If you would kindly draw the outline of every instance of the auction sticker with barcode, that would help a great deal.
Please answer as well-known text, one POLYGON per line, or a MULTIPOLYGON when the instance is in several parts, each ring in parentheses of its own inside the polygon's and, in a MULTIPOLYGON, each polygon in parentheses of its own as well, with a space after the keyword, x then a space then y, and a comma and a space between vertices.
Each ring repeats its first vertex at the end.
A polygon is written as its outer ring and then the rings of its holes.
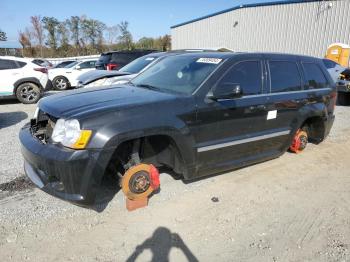
POLYGON ((213 58, 201 58, 196 61, 199 63, 204 63, 215 64, 219 64, 222 60, 223 59, 213 58))

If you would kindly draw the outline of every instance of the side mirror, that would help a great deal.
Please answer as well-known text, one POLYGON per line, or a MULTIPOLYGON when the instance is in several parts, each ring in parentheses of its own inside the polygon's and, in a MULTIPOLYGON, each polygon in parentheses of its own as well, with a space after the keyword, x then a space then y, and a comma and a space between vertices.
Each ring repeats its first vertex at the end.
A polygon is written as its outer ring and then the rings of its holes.
POLYGON ((80 70, 81 68, 80 64, 79 66, 78 64, 75 68, 76 70, 80 70))
POLYGON ((221 99, 228 99, 239 98, 243 96, 242 90, 239 83, 222 83, 215 88, 209 96, 209 98, 216 100, 221 99))

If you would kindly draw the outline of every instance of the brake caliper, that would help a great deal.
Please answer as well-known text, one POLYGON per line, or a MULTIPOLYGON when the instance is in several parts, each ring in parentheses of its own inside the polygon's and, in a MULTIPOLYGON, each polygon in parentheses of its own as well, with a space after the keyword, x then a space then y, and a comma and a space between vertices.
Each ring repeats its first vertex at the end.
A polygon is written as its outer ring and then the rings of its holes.
POLYGON ((307 132, 301 129, 299 129, 296 133, 294 137, 291 145, 289 149, 293 152, 295 153, 299 153, 301 152, 305 149, 308 142, 308 137, 307 132))

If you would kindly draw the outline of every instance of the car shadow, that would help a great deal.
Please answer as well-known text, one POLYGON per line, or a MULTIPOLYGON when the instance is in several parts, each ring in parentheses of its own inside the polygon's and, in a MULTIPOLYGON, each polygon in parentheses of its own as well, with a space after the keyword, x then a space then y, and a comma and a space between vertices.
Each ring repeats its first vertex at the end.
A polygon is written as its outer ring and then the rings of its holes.
POLYGON ((12 97, 8 98, 8 97, 3 98, 3 96, 0 100, 0 105, 13 104, 20 104, 19 100, 15 99, 17 98, 12 97))
POLYGON ((111 176, 106 176, 102 179, 101 184, 97 189, 95 203, 91 208, 93 210, 99 213, 103 212, 107 207, 108 205, 120 190, 119 181, 115 176, 109 175, 111 176))
POLYGON ((0 129, 8 127, 16 124, 27 118, 28 118, 28 114, 22 111, 17 111, 13 112, 6 112, 0 113, 0 129))
POLYGON ((154 232, 152 236, 136 247, 133 253, 129 257, 126 261, 128 262, 132 262, 136 261, 143 251, 148 250, 152 251, 152 258, 150 261, 154 262, 163 261, 169 261, 169 255, 172 248, 176 248, 180 250, 184 255, 189 262, 195 262, 199 261, 187 246, 184 242, 180 235, 176 233, 172 233, 168 228, 164 227, 158 227, 154 232))

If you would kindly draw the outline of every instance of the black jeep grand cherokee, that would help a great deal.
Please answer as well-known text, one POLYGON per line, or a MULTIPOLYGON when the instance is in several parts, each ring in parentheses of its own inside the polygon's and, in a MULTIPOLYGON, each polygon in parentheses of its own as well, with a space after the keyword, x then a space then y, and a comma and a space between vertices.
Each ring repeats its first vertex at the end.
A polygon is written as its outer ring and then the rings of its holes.
POLYGON ((25 164, 25 172, 34 183, 43 190, 60 198, 85 206, 93 205, 102 180, 107 176, 119 174, 119 178, 136 163, 146 163, 169 168, 187 180, 248 165, 278 157, 291 147, 300 152, 309 140, 318 144, 327 136, 333 124, 336 95, 335 85, 320 59, 293 55, 249 53, 205 53, 185 54, 166 58, 144 72, 127 85, 71 91, 41 99, 36 117, 21 130, 20 137, 25 164))

